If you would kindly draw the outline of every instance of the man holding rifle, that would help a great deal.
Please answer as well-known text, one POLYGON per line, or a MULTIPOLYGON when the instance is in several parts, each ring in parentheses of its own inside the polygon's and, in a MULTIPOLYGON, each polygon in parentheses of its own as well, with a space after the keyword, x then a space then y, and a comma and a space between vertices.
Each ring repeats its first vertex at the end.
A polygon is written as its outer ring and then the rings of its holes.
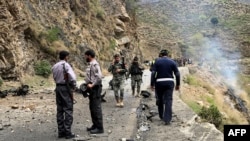
POLYGON ((73 97, 73 93, 72 93, 76 86, 76 76, 72 68, 68 62, 67 62, 69 58, 69 52, 65 51, 60 51, 59 53, 59 57, 60 61, 58 62, 52 67, 53 77, 56 84, 56 90, 55 88, 56 96, 57 114, 58 134, 58 138, 63 138, 70 139, 76 137, 76 135, 75 134, 71 132, 71 128, 73 121, 73 105, 74 101, 73 97))
POLYGON ((127 70, 127 68, 124 62, 124 58, 122 58, 122 62, 120 62, 120 56, 119 54, 115 54, 114 57, 114 59, 110 66, 109 65, 108 71, 112 73, 113 74, 112 83, 113 88, 116 102, 116 106, 119 107, 123 107, 124 105, 123 101, 124 95, 125 79, 126 74, 127 70), (119 95, 119 91, 120 89, 120 93, 119 95))

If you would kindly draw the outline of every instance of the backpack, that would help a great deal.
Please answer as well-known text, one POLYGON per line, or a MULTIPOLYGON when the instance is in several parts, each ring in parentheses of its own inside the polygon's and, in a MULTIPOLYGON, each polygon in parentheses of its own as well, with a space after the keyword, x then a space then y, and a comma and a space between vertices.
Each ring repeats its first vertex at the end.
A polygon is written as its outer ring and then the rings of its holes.
POLYGON ((141 69, 140 69, 138 65, 133 64, 131 67, 130 74, 131 72, 131 76, 132 75, 142 74, 143 73, 141 69))

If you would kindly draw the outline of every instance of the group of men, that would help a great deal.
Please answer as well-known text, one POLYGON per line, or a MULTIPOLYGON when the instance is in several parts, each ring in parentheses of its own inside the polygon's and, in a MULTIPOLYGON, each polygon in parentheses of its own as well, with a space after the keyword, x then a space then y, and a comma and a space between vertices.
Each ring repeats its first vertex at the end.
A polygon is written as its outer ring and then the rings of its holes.
POLYGON ((138 57, 134 57, 134 58, 129 68, 127 66, 125 63, 120 61, 121 57, 119 54, 115 54, 114 57, 114 59, 110 66, 109 65, 108 71, 112 73, 113 77, 111 83, 113 84, 111 84, 114 91, 116 103, 117 108, 118 107, 123 107, 124 105, 123 101, 124 93, 125 79, 129 79, 128 78, 131 74, 131 83, 132 95, 136 97, 139 97, 141 84, 142 82, 142 77, 143 71, 144 69, 139 62, 138 57), (137 92, 135 95, 135 90, 137 87, 137 92), (119 92, 120 89, 120 94, 119 92))
MULTIPOLYGON (((76 88, 76 76, 71 65, 67 62, 69 58, 69 52, 65 51, 61 51, 59 54, 60 61, 55 64, 52 68, 53 76, 56 86, 55 92, 56 92, 57 117, 58 131, 58 138, 62 138, 71 139, 77 136, 73 133, 72 134, 71 128, 73 121, 73 105, 74 103, 73 92, 76 88)), ((174 87, 174 80, 173 73, 175 74, 176 82, 175 90, 178 90, 180 85, 180 77, 178 68, 175 62, 167 57, 167 51, 163 50, 153 66, 151 76, 151 89, 156 91, 155 92, 158 105, 159 116, 166 124, 170 123, 172 116, 172 98, 174 87)), ((95 58, 95 53, 92 49, 85 51, 84 58, 88 64, 86 71, 86 75, 85 79, 86 87, 90 90, 88 91, 89 105, 90 113, 92 121, 92 126, 86 129, 92 134, 97 134, 104 133, 102 111, 101 101, 102 79, 102 74, 101 69, 99 64, 95 58)), ((112 80, 112 84, 114 92, 117 107, 123 107, 124 105, 123 98, 124 100, 124 87, 125 81, 131 74, 131 82, 132 96, 139 97, 143 71, 144 69, 139 62, 138 57, 134 57, 129 67, 124 63, 124 59, 121 63, 121 58, 120 54, 115 54, 113 62, 109 65, 108 71, 112 73, 113 77, 112 80)))
MULTIPOLYGON (((68 62, 69 56, 69 52, 65 51, 61 51, 59 54, 60 61, 55 64, 52 68, 53 76, 56 86, 55 92, 56 92, 57 117, 58 131, 58 138, 64 138, 69 139, 74 138, 77 136, 71 131, 71 127, 73 122, 73 105, 74 103, 73 92, 76 88, 76 76, 72 68, 68 62)), ((84 55, 84 59, 89 63, 86 69, 86 74, 85 81, 89 90, 90 88, 89 95, 89 105, 90 113, 92 121, 92 126, 86 129, 92 134, 97 134, 104 133, 102 112, 101 101, 102 79, 102 74, 99 63, 95 60, 95 52, 92 50, 87 50, 84 55)))

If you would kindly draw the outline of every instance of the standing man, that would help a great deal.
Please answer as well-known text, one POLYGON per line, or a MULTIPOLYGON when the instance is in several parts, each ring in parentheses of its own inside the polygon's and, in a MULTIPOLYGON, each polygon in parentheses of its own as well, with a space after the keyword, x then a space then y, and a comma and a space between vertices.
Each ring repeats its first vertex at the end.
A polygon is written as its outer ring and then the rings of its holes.
POLYGON ((113 88, 115 96, 116 102, 116 106, 119 107, 123 107, 124 105, 123 101, 124 93, 125 80, 125 76, 127 71, 126 64, 125 66, 124 62, 120 62, 120 56, 119 54, 115 54, 114 56, 114 60, 113 61, 108 69, 108 71, 112 73, 113 74, 112 83, 113 88), (119 93, 119 89, 120 91, 120 96, 119 93))
POLYGON ((76 76, 71 66, 67 63, 69 56, 69 52, 65 51, 61 51, 60 53, 59 51, 59 59, 61 60, 52 67, 53 77, 56 84, 56 90, 55 88, 56 96, 57 114, 58 134, 58 138, 64 138, 68 139, 76 137, 75 136, 75 134, 71 132, 71 128, 73 121, 73 90, 76 86, 76 76))
MULTIPOLYGON (((154 63, 153 66, 151 68, 151 72, 152 76, 151 74, 151 80, 154 80, 155 81, 154 77, 155 79, 155 75, 156 73, 152 70, 156 70, 152 68, 154 68, 154 63)), ((153 92, 155 92, 156 104, 158 107, 159 101, 158 96, 156 92, 156 90, 153 92)), ((155 59, 155 63, 157 60, 158 59, 162 57, 161 51, 158 56, 159 57, 155 59)), ((154 84, 156 83, 154 82, 150 82, 154 84)))
POLYGON ((130 67, 129 68, 128 74, 127 75, 127 79, 131 73, 131 81, 132 95, 137 97, 139 97, 141 84, 142 82, 142 76, 144 68, 144 67, 141 66, 141 64, 139 64, 138 59, 138 57, 134 57, 133 61, 130 67), (137 84, 137 94, 135 95, 135 88, 137 84))
POLYGON ((92 122, 92 126, 88 128, 87 127, 87 131, 90 131, 91 134, 99 134, 104 133, 103 124, 103 120, 101 103, 101 99, 102 81, 102 74, 99 63, 96 61, 95 56, 95 52, 92 50, 87 50, 84 57, 88 63, 89 64, 86 70, 86 76, 85 81, 87 85, 88 89, 90 89, 89 94, 89 108, 91 116, 92 122))
POLYGON ((180 84, 180 74, 177 66, 175 62, 166 56, 168 56, 168 51, 166 50, 161 50, 160 54, 163 56, 157 60, 153 68, 153 72, 151 78, 151 87, 152 91, 155 88, 157 96, 158 102, 158 106, 159 118, 163 120, 165 125, 169 125, 172 119, 172 109, 173 91, 175 86, 175 90, 179 90, 180 84), (173 73, 175 75, 176 81, 176 87, 175 85, 173 73))

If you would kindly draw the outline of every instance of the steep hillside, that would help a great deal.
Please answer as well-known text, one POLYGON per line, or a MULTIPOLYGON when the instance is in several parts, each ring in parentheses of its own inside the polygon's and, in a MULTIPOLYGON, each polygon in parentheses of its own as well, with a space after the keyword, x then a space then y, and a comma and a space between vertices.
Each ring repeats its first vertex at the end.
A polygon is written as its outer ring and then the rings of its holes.
POLYGON ((91 48, 97 52, 97 57, 100 61, 102 66, 107 66, 105 62, 110 62, 114 53, 122 53, 129 59, 133 54, 130 48, 135 48, 134 43, 135 45, 134 20, 127 14, 125 3, 121 0, 66 0, 29 0, 25 1, 7 0, 1 0, 0 3, 1 10, 0 15, 0 36, 0 49, 1 53, 0 60, 0 75, 3 80, 17 80, 19 81, 25 77, 25 75, 35 75, 33 65, 40 60, 47 60, 51 65, 57 61, 58 59, 57 55, 58 51, 64 49, 70 51, 71 55, 70 61, 76 69, 84 70, 83 69, 85 65, 82 56, 86 49, 91 48))
MULTIPOLYGON (((237 89, 245 89, 249 94, 250 90, 249 86, 250 80, 249 72, 250 62, 249 53, 250 39, 248 31, 249 27, 250 8, 248 1, 238 0, 177 0, 173 1, 159 0, 83 0, 29 0, 25 1, 5 0, 1 0, 0 5, 1 9, 0 14, 0 81, 17 80, 17 82, 36 82, 33 80, 27 80, 28 76, 35 77, 34 64, 42 60, 46 60, 52 65, 58 60, 57 55, 58 51, 64 49, 71 52, 70 64, 71 62, 79 75, 85 67, 85 63, 82 56, 86 49, 91 48, 97 52, 97 57, 101 64, 104 71, 111 60, 114 53, 119 53, 124 54, 127 62, 134 56, 139 56, 141 60, 150 60, 157 57, 160 49, 169 49, 171 53, 171 58, 191 58, 194 62, 196 75, 205 81, 209 78, 218 77, 222 78, 223 88, 212 85, 214 78, 206 83, 217 90, 218 88, 218 94, 222 94, 228 86, 237 89), (211 72, 214 77, 209 77, 211 72), (202 73, 201 70, 209 72, 202 73)), ((198 87, 205 87, 201 85, 198 87)))
POLYGON ((226 95, 228 89, 232 88, 235 92, 236 97, 242 97, 245 101, 245 105, 249 108, 250 87, 249 86, 250 81, 249 66, 249 41, 250 37, 248 32, 249 24, 250 8, 249 3, 238 0, 177 0, 173 1, 159 0, 141 0, 138 4, 138 10, 137 14, 139 26, 137 29, 140 41, 140 47, 144 49, 143 56, 150 60, 157 57, 160 49, 169 49, 171 53, 171 58, 189 58, 193 60, 193 65, 189 65, 191 75, 185 79, 185 83, 182 88, 182 99, 198 113, 203 106, 217 105, 220 110, 224 115, 224 123, 231 123, 244 124, 249 122, 249 114, 245 116, 237 110, 237 104, 226 95))

